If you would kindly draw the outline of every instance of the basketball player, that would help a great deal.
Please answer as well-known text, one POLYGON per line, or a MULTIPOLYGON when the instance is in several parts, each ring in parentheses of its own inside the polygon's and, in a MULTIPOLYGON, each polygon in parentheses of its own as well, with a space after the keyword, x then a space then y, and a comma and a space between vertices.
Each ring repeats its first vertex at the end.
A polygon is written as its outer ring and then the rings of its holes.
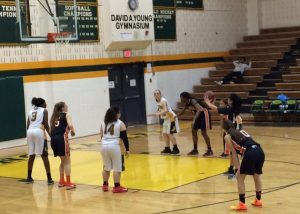
POLYGON ((164 120, 163 125, 163 131, 162 131, 165 142, 165 147, 163 151, 161 151, 161 154, 171 154, 176 155, 180 153, 177 144, 174 134, 178 133, 179 129, 179 125, 177 116, 176 115, 173 111, 168 102, 161 94, 161 91, 157 89, 157 90, 154 91, 154 95, 158 108, 158 112, 154 113, 147 116, 158 116, 162 119, 164 120), (173 148, 171 151, 170 147, 170 142, 172 142, 173 148))
POLYGON ((210 142, 210 139, 207 133, 207 130, 212 128, 211 125, 211 118, 209 110, 206 108, 201 106, 197 101, 197 100, 191 98, 190 94, 188 92, 184 92, 180 94, 181 102, 185 104, 184 108, 179 114, 178 112, 178 116, 182 115, 187 109, 190 109, 194 114, 194 116, 192 124, 192 129, 193 143, 194 147, 192 151, 187 154, 190 155, 196 156, 199 154, 198 149, 198 135, 197 133, 200 128, 201 132, 201 133, 207 145, 207 151, 202 155, 205 157, 213 156, 213 153, 210 142))
POLYGON ((51 146, 54 153, 54 157, 59 156, 61 161, 59 170, 60 174, 60 178, 59 182, 58 187, 65 187, 68 189, 72 189, 77 188, 75 184, 71 182, 70 174, 71 174, 70 148, 69 146, 68 136, 71 131, 71 136, 75 136, 75 132, 70 114, 68 112, 68 106, 64 102, 60 102, 55 104, 52 116, 50 121, 51 129, 51 146), (66 175, 66 182, 64 176, 64 175, 66 175))
POLYGON ((126 128, 125 124, 120 120, 120 113, 119 109, 115 107, 112 107, 107 110, 104 121, 100 128, 100 136, 102 140, 101 145, 101 152, 104 165, 102 174, 103 176, 103 184, 102 188, 103 192, 107 192, 109 188, 108 182, 110 175, 110 171, 114 170, 113 171, 114 187, 112 193, 123 193, 128 192, 128 189, 121 186, 120 181, 123 163, 122 165, 122 155, 120 145, 120 140, 122 140, 124 144, 125 148, 125 154, 128 158, 129 154, 129 145, 126 128))
POLYGON ((29 149, 28 169, 28 173, 26 181, 28 183, 33 183, 34 181, 32 177, 32 171, 35 158, 36 155, 41 155, 47 175, 47 181, 48 185, 54 184, 51 176, 49 159, 48 158, 48 149, 47 140, 45 136, 44 130, 46 130, 49 134, 48 113, 47 108, 46 110, 47 105, 44 99, 40 98, 33 98, 31 104, 32 102, 32 108, 28 114, 27 127, 27 141, 29 149))
POLYGON ((243 130, 236 130, 234 124, 228 120, 223 122, 223 128, 226 133, 225 140, 230 147, 231 153, 232 151, 233 162, 235 166, 238 170, 236 174, 238 186, 239 198, 239 205, 230 207, 234 210, 239 211, 246 211, 247 207, 245 204, 245 180, 247 174, 253 176, 256 192, 256 197, 252 204, 253 206, 262 207, 261 196, 262 186, 260 176, 262 174, 262 170, 265 158, 264 152, 263 151, 259 144, 254 141, 248 133, 243 130), (240 164, 237 156, 236 150, 238 150, 242 156, 242 160, 240 164))
MULTIPOLYGON (((218 111, 219 114, 226 115, 228 116, 228 120, 230 120, 234 123, 237 130, 241 130, 242 128, 242 119, 240 115, 241 108, 242 104, 242 102, 241 98, 237 95, 233 93, 229 96, 228 101, 228 106, 224 107, 219 107, 219 108, 215 105, 213 103, 208 97, 205 97, 204 100, 208 107, 213 110, 218 111)), ((228 178, 232 178, 234 175, 234 169, 232 157, 230 157, 230 165, 227 172, 225 174, 229 175, 228 176, 228 178)))
MULTIPOLYGON (((228 115, 220 114, 221 117, 220 122, 220 126, 222 130, 222 134, 221 132, 223 143, 223 152, 220 156, 220 157, 225 158, 229 156, 228 152, 226 152, 225 138, 224 138, 226 134, 223 129, 223 125, 224 121, 228 120, 228 115)), ((228 106, 228 104, 227 100, 223 99, 224 100, 220 100, 219 105, 220 108, 224 108, 228 106)))

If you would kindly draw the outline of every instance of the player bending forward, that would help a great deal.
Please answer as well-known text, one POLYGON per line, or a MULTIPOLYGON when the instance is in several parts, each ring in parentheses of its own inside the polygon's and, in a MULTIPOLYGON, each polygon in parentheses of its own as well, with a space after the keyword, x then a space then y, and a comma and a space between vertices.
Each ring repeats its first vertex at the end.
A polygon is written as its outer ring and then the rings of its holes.
POLYGON ((231 209, 238 211, 246 211, 247 207, 245 203, 245 180, 247 174, 253 176, 256 192, 256 197, 252 204, 254 206, 258 207, 262 207, 261 196, 262 186, 260 176, 262 174, 262 170, 265 158, 264 152, 259 144, 254 141, 248 133, 243 130, 236 130, 234 124, 228 120, 223 122, 223 128, 226 133, 225 140, 230 147, 232 154, 233 162, 236 169, 238 169, 236 174, 239 196, 239 204, 236 206, 232 206, 231 209), (239 161, 236 150, 242 155, 242 159, 241 164, 239 161))
POLYGON ((163 131, 162 131, 165 142, 165 149, 160 153, 163 154, 171 154, 176 155, 180 153, 177 144, 174 134, 179 133, 179 127, 178 118, 169 105, 167 100, 163 97, 162 98, 161 91, 159 90, 155 90, 154 92, 154 96, 157 103, 158 108, 158 112, 148 115, 149 116, 158 116, 162 119, 164 120, 163 125, 163 131), (172 142, 173 146, 173 150, 170 149, 170 142, 172 142))
POLYGON ((121 186, 120 183, 121 174, 123 166, 122 161, 122 155, 121 151, 120 142, 122 140, 126 149, 125 154, 128 158, 129 154, 129 145, 126 128, 125 124, 119 119, 121 115, 118 108, 114 107, 113 109, 112 107, 107 110, 104 121, 100 128, 100 136, 102 140, 101 145, 101 152, 104 165, 103 168, 103 184, 102 188, 103 192, 107 192, 109 188, 108 182, 110 175, 110 171, 115 171, 113 172, 114 184, 113 193, 121 193, 128 192, 128 189, 121 186))

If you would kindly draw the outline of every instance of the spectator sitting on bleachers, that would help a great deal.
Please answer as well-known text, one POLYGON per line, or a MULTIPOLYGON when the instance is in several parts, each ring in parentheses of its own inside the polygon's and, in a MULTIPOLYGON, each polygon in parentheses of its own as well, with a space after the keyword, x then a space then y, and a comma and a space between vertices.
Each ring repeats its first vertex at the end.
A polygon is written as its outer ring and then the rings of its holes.
POLYGON ((237 60, 233 62, 233 63, 235 67, 233 71, 224 77, 222 81, 215 81, 215 83, 219 85, 231 83, 242 83, 243 81, 243 77, 244 71, 251 68, 252 64, 251 60, 250 59, 249 64, 246 63, 246 59, 245 57, 241 57, 240 60, 237 60), (236 78, 236 79, 234 78, 235 76, 236 78))

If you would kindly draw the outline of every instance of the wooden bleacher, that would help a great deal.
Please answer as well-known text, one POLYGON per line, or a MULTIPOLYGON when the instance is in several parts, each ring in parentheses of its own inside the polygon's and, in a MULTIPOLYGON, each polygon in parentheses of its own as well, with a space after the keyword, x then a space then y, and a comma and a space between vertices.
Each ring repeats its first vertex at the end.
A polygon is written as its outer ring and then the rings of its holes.
POLYGON ((239 54, 237 55, 247 54, 264 53, 282 52, 288 52, 290 50, 290 46, 284 45, 280 45, 282 46, 270 46, 262 47, 244 48, 234 49, 230 51, 230 54, 234 55, 239 54))
MULTIPOLYGON (((253 69, 246 70, 244 74, 244 76, 262 76, 266 74, 270 73, 270 68, 251 68, 253 69)), ((210 78, 211 77, 223 77, 228 74, 232 72, 232 69, 223 69, 221 70, 215 70, 209 71, 210 78)))
POLYGON ((277 90, 279 91, 269 91, 268 94, 269 99, 277 99, 277 96, 280 94, 284 94, 290 98, 296 99, 300 99, 300 91, 281 91, 277 90))
MULTIPOLYGON (((300 99, 300 59, 297 60, 297 65, 291 66, 290 65, 289 72, 283 74, 281 79, 278 79, 282 76, 277 74, 282 71, 276 70, 278 62, 284 60, 285 53, 291 52, 292 47, 296 46, 298 41, 300 38, 300 26, 298 27, 277 28, 267 29, 263 29, 260 31, 260 35, 255 35, 245 36, 243 42, 237 43, 237 48, 229 51, 230 56, 224 57, 224 63, 216 63, 216 69, 209 71, 209 77, 201 79, 201 85, 195 85, 192 95, 194 98, 203 99, 204 92, 210 90, 214 92, 217 99, 223 99, 228 98, 230 94, 234 92, 240 96, 245 100, 257 98, 264 97, 263 99, 268 96, 271 99, 276 99, 277 96, 282 93, 286 94, 288 97, 300 99), (231 73, 234 67, 232 62, 241 58, 241 57, 245 57, 247 61, 252 60, 252 68, 244 72, 244 80, 243 84, 228 84, 220 86, 216 85, 214 81, 219 81, 223 79, 225 75, 231 73), (262 96, 258 91, 269 90, 266 95, 262 96), (277 90, 270 82, 278 81, 275 85, 277 90), (260 87, 256 87, 258 83, 260 87), (258 93, 256 97, 254 93, 258 93), (249 96, 251 92, 251 98, 249 96)), ((217 113, 212 113, 212 120, 220 121, 217 113)), ((192 115, 188 113, 180 119, 188 118, 191 119, 192 115)), ((247 116, 244 120, 249 120, 247 116)), ((177 105, 180 109, 180 104, 177 105)), ((252 116, 250 120, 253 120, 252 116)))
POLYGON ((278 60, 283 58, 284 54, 284 52, 280 52, 276 53, 272 53, 254 54, 240 55, 236 55, 228 56, 224 57, 224 61, 227 62, 232 62, 241 58, 241 57, 245 57, 247 60, 247 61, 251 60, 255 61, 270 60, 278 60))
POLYGON ((298 31, 287 32, 283 32, 267 33, 262 34, 258 35, 254 35, 246 36, 244 37, 244 41, 264 40, 271 39, 275 39, 292 38, 300 38, 300 30, 296 30, 298 31))
POLYGON ((256 89, 256 84, 228 84, 221 86, 219 86, 215 84, 213 85, 195 85, 194 88, 194 92, 204 92, 209 91, 220 92, 237 92, 235 91, 243 92, 247 92, 252 91, 256 89))
POLYGON ((276 91, 269 91, 268 93, 269 99, 276 99, 276 97, 280 94, 284 94, 290 98, 299 99, 300 99, 300 59, 296 59, 296 62, 297 66, 290 66, 289 69, 289 74, 284 74, 282 75, 283 83, 277 83, 275 84, 276 88, 276 91))
POLYGON ((300 73, 298 74, 286 74, 282 75, 283 81, 286 82, 300 82, 300 73))
MULTIPOLYGON (((252 64, 252 68, 269 68, 273 67, 277 65, 277 61, 275 60, 266 60, 264 61, 254 61, 252 64)), ((234 69, 234 66, 232 62, 226 62, 224 63, 220 63, 216 64, 216 68, 217 70, 226 69, 232 69, 230 70, 234 69)))
MULTIPOLYGON (((214 93, 216 98, 217 99, 224 99, 229 97, 232 92, 216 92, 214 93)), ((200 92, 198 93, 191 93, 191 96, 196 99, 203 99, 204 95, 204 92, 200 92)), ((243 99, 247 99, 249 95, 249 92, 234 92, 238 95, 243 99)))
MULTIPOLYGON (((263 81, 263 77, 262 75, 260 76, 244 76, 244 83, 258 83, 263 81)), ((224 78, 222 77, 211 77, 209 78, 202 78, 201 80, 201 84, 204 85, 210 85, 215 84, 215 81, 220 81, 224 78)))
POLYGON ((297 41, 297 39, 292 37, 293 38, 289 38, 273 39, 262 40, 254 41, 247 41, 240 43, 237 44, 237 47, 240 48, 248 48, 257 47, 274 46, 281 46, 285 45, 287 46, 291 45, 295 45, 297 41))

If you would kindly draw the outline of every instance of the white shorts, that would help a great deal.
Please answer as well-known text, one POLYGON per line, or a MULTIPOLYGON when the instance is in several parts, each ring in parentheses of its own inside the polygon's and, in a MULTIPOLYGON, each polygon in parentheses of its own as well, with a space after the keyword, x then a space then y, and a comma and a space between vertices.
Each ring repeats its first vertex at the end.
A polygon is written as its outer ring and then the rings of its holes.
POLYGON ((105 171, 109 171, 113 170, 115 172, 122 172, 122 157, 120 145, 116 144, 102 144, 101 147, 101 152, 105 171))
POLYGON ((43 154, 44 144, 44 133, 42 129, 38 128, 34 129, 29 129, 27 132, 27 136, 28 150, 28 154, 31 155, 41 155, 43 154))
POLYGON ((163 128, 163 129, 162 133, 167 134, 173 134, 178 133, 180 132, 179 123, 177 118, 175 118, 175 121, 171 122, 170 119, 164 119, 163 128))

